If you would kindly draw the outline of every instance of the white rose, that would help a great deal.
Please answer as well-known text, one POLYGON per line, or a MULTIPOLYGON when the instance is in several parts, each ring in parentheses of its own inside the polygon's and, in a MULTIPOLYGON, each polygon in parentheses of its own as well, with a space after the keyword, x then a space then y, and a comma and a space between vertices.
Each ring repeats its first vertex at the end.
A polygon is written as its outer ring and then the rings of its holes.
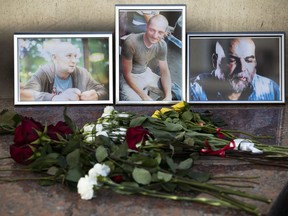
POLYGON ((84 133, 91 133, 93 129, 95 126, 95 124, 88 124, 84 125, 83 129, 84 133))
POLYGON ((86 142, 91 143, 95 141, 95 137, 91 134, 92 135, 87 135, 85 138, 85 140, 86 142))
POLYGON ((102 115, 102 117, 109 116, 107 115, 111 115, 114 110, 114 107, 112 106, 106 106, 104 109, 104 111, 102 115))
POLYGON ((94 193, 93 186, 97 184, 97 180, 95 177, 95 180, 91 179, 88 175, 85 175, 85 177, 80 178, 77 185, 78 193, 80 194, 81 198, 81 199, 88 200, 92 199, 94 195, 94 193))

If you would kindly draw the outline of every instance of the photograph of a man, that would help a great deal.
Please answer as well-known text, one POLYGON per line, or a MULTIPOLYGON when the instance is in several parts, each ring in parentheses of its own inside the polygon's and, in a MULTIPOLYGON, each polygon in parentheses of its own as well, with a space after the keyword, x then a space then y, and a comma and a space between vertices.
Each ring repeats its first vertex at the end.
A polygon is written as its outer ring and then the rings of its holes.
POLYGON ((24 53, 25 49, 19 50, 27 57, 21 62, 23 71, 21 72, 20 77, 26 75, 26 80, 22 78, 20 86, 20 101, 49 101, 53 102, 58 101, 91 101, 108 100, 108 91, 106 86, 95 79, 88 70, 93 71, 91 60, 83 57, 84 51, 85 53, 84 42, 80 39, 73 44, 71 41, 47 39, 39 42, 37 46, 33 49, 31 44, 37 44, 35 40, 26 41, 30 46, 29 51, 30 56, 27 55, 28 52, 24 53), (33 73, 25 73, 24 65, 29 61, 38 69, 33 73), (84 61, 89 61, 86 68, 84 67, 84 61), (79 65, 80 59, 82 57, 82 66, 79 65), (82 51, 78 48, 82 46, 82 51), (46 56, 46 61, 38 59, 45 59, 46 56), (32 56, 37 56, 33 58, 32 56))
MULTIPOLYGON (((205 72, 201 73, 196 76, 191 78, 189 86, 190 90, 190 101, 280 101, 281 97, 279 83, 279 70, 274 74, 269 74, 275 78, 274 80, 260 73, 264 71, 259 70, 256 50, 257 48, 254 41, 251 37, 238 37, 234 38, 220 39, 215 40, 213 51, 211 55, 211 60, 213 68, 211 72, 205 72), (278 71, 278 81, 277 78, 277 73, 278 71)), ((270 50, 273 53, 269 55, 279 59, 278 53, 270 50)))
POLYGON ((123 35, 119 40, 121 41, 121 52, 119 55, 120 70, 119 83, 119 93, 120 101, 173 101, 182 100, 182 46, 182 35, 179 39, 173 36, 174 31, 176 26, 180 26, 182 21, 181 12, 165 13, 160 10, 154 12, 150 10, 148 11, 142 10, 141 13, 138 11, 121 12, 120 29, 123 35), (131 16, 132 13, 137 14, 137 22, 135 16, 131 16), (140 23, 140 15, 143 15, 143 19, 140 23), (130 23, 129 18, 134 19, 130 23), (170 39, 173 37, 174 42, 170 39), (126 15, 124 21, 123 16, 126 15))

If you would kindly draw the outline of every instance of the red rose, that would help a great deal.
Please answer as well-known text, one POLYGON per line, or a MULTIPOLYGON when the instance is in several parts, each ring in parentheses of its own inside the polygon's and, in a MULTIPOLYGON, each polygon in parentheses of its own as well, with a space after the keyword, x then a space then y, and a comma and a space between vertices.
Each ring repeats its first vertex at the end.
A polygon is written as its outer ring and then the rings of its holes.
POLYGON ((142 146, 147 139, 148 141, 148 135, 150 135, 148 130, 147 130, 141 126, 135 126, 137 127, 132 127, 127 129, 126 136, 126 143, 127 143, 129 148, 133 150, 137 150, 137 149, 136 145, 140 143, 140 141, 142 146))
POLYGON ((49 125, 47 128, 47 134, 51 139, 55 140, 59 140, 58 135, 62 136, 63 138, 66 135, 71 134, 73 133, 72 129, 64 122, 60 121, 54 126, 55 125, 49 125))
POLYGON ((34 130, 43 131, 44 127, 40 124, 42 123, 37 122, 32 118, 24 117, 22 120, 21 124, 15 129, 14 142, 15 145, 20 146, 24 145, 29 144, 38 139, 39 137, 36 131, 34 130))
POLYGON ((112 176, 111 178, 114 182, 119 183, 123 182, 124 178, 123 180, 123 176, 119 175, 115 175, 117 176, 112 176))
POLYGON ((33 154, 34 153, 30 146, 29 145, 25 145, 19 146, 15 144, 14 144, 10 146, 10 154, 13 160, 18 163, 21 164, 26 165, 32 162, 32 160, 28 160, 33 154))

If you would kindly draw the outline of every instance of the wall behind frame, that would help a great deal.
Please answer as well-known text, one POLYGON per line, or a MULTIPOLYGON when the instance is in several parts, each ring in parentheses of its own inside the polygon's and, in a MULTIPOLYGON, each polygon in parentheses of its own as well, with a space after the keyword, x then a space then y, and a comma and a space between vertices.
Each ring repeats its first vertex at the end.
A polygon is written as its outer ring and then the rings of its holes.
MULTIPOLYGON (((0 0, 0 98, 13 98, 14 87, 13 50, 13 33, 16 32, 70 32, 109 31, 114 32, 115 16, 115 4, 155 4, 155 1, 141 0, 127 1, 129 0, 58 0, 0 0)), ((282 0, 212 0, 158 0, 156 4, 185 4, 187 12, 186 22, 187 26, 187 32, 216 32, 239 31, 285 31, 288 35, 288 0, 282 0)), ((288 62, 288 53, 286 56, 286 62, 288 62)), ((286 38, 286 49, 288 44, 286 38)), ((288 95, 286 89, 286 97, 288 95)))

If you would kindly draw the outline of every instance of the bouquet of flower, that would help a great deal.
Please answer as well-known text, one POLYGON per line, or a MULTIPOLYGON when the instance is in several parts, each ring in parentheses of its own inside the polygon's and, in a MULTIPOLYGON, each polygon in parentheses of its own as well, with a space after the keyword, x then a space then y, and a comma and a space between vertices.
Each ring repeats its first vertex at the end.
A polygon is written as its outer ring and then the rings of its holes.
POLYGON ((175 200, 186 200, 216 206, 235 208, 257 215, 259 213, 256 207, 236 197, 243 197, 267 203, 271 200, 230 188, 210 184, 211 175, 207 173, 201 173, 193 171, 193 163, 199 155, 217 155, 222 157, 226 155, 243 159, 252 159, 248 155, 258 156, 258 163, 277 157, 287 163, 287 152, 279 147, 261 144, 252 136, 248 139, 239 138, 234 135, 241 132, 221 129, 200 114, 190 110, 188 103, 182 102, 171 107, 158 110, 151 116, 144 115, 140 116, 124 112, 119 112, 111 106, 106 107, 101 117, 94 122, 86 123, 84 127, 79 129, 66 114, 66 109, 64 115, 65 122, 59 122, 55 125, 43 125, 31 118, 21 117, 21 121, 15 129, 14 144, 10 146, 11 157, 18 163, 26 165, 29 170, 46 174, 40 178, 42 184, 52 184, 56 182, 64 183, 74 190, 76 187, 82 199, 92 199, 100 188, 110 189, 118 193, 127 194, 138 194, 175 200), (200 193, 210 194, 213 198, 195 197, 200 193))

